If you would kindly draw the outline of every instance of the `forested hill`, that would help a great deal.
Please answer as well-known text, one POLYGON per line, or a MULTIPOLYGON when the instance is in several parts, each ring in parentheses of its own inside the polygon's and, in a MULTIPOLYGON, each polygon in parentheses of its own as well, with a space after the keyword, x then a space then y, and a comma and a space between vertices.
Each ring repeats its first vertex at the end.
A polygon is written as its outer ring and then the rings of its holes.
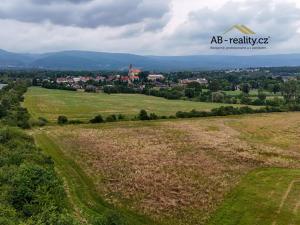
POLYGON ((204 55, 182 56, 146 56, 123 53, 88 52, 86 51, 68 51, 39 54, 23 54, 8 52, 0 49, 0 69, 9 68, 13 69, 28 68, 50 69, 57 70, 127 70, 129 64, 134 64, 135 66, 144 70, 165 71, 192 70, 201 70, 218 69, 237 68, 260 67, 298 66, 300 66, 300 54, 267 55, 247 56, 204 55))

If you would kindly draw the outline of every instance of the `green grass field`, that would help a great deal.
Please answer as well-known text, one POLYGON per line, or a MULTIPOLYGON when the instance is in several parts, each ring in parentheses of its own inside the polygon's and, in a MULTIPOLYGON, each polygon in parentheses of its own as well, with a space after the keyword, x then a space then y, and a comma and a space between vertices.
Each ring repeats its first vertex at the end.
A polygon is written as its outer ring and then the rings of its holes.
POLYGON ((60 90, 52 90, 41 88, 33 87, 28 90, 25 96, 24 106, 28 109, 30 113, 34 118, 43 117, 51 121, 55 121, 59 115, 64 115, 71 119, 89 120, 98 114, 105 116, 112 114, 123 114, 130 117, 134 117, 142 108, 149 112, 153 112, 161 116, 167 116, 174 115, 178 111, 189 111, 193 109, 200 110, 208 110, 227 104, 211 103, 197 102, 178 100, 169 100, 161 98, 136 94, 111 94, 111 95, 100 93, 92 93, 76 92, 60 90))
POLYGON ((295 225, 300 224, 300 170, 272 168, 268 169, 260 169, 252 172, 243 178, 238 187, 233 190, 212 218, 209 225, 273 225, 295 225))

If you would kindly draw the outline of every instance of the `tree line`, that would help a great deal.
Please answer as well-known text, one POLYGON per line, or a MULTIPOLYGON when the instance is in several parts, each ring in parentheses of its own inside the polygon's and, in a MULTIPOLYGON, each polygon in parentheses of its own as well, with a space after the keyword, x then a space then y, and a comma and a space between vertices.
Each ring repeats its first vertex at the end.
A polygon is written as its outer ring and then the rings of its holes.
POLYGON ((29 128, 29 115, 26 109, 22 108, 20 102, 23 102, 23 94, 26 92, 28 84, 26 81, 17 81, 10 83, 0 91, 1 126, 0 133, 0 194, 0 224, 11 225, 49 225, 53 224, 64 225, 73 225, 78 224, 73 217, 68 211, 68 206, 67 198, 62 180, 58 176, 54 169, 54 164, 51 158, 43 154, 40 149, 35 146, 34 140, 19 128, 29 128))
MULTIPOLYGON (((86 222, 79 221, 73 213, 68 200, 63 181, 56 172, 54 166, 54 161, 37 147, 32 137, 26 134, 21 128, 27 129, 31 127, 30 116, 26 109, 21 107, 21 103, 24 99, 23 94, 25 93, 30 82, 20 80, 11 82, 0 91, 0 107, 1 111, 0 124, 0 209, 0 224, 7 225, 73 225, 86 224, 86 222)), ((88 218, 89 224, 96 225, 126 225, 125 219, 115 209, 108 209, 101 216, 93 218, 88 218)), ((39 118, 40 122, 46 123, 45 119, 39 118)))

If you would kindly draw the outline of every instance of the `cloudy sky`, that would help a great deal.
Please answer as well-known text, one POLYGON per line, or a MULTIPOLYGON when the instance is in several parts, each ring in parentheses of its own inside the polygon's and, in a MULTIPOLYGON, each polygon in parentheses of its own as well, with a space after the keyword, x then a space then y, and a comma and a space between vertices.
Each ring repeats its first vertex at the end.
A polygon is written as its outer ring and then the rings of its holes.
POLYGON ((1 49, 17 52, 33 52, 31 53, 67 50, 83 50, 113 52, 126 52, 147 55, 179 55, 202 54, 225 54, 227 53, 210 50, 210 39, 212 35, 221 34, 234 24, 244 24, 260 35, 266 35, 271 37, 271 43, 268 49, 256 51, 249 54, 300 53, 300 0, 221 0, 78 0, 0 0, 0 25, 1 29, 0 42, 1 49))

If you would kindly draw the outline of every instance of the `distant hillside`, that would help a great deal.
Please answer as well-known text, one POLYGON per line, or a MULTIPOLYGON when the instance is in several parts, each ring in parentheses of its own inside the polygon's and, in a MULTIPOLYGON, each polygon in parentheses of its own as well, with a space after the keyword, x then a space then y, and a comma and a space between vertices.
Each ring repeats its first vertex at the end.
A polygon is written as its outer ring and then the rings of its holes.
POLYGON ((300 66, 300 54, 269 55, 253 56, 237 56, 205 55, 183 56, 144 56, 131 54, 121 53, 89 52, 85 51, 65 51, 52 53, 38 54, 23 54, 13 53, 2 50, 0 50, 0 68, 34 68, 60 70, 123 70, 127 69, 129 64, 134 64, 135 66, 145 70, 167 71, 184 70, 204 70, 217 69, 236 68, 259 67, 295 66, 300 66))

